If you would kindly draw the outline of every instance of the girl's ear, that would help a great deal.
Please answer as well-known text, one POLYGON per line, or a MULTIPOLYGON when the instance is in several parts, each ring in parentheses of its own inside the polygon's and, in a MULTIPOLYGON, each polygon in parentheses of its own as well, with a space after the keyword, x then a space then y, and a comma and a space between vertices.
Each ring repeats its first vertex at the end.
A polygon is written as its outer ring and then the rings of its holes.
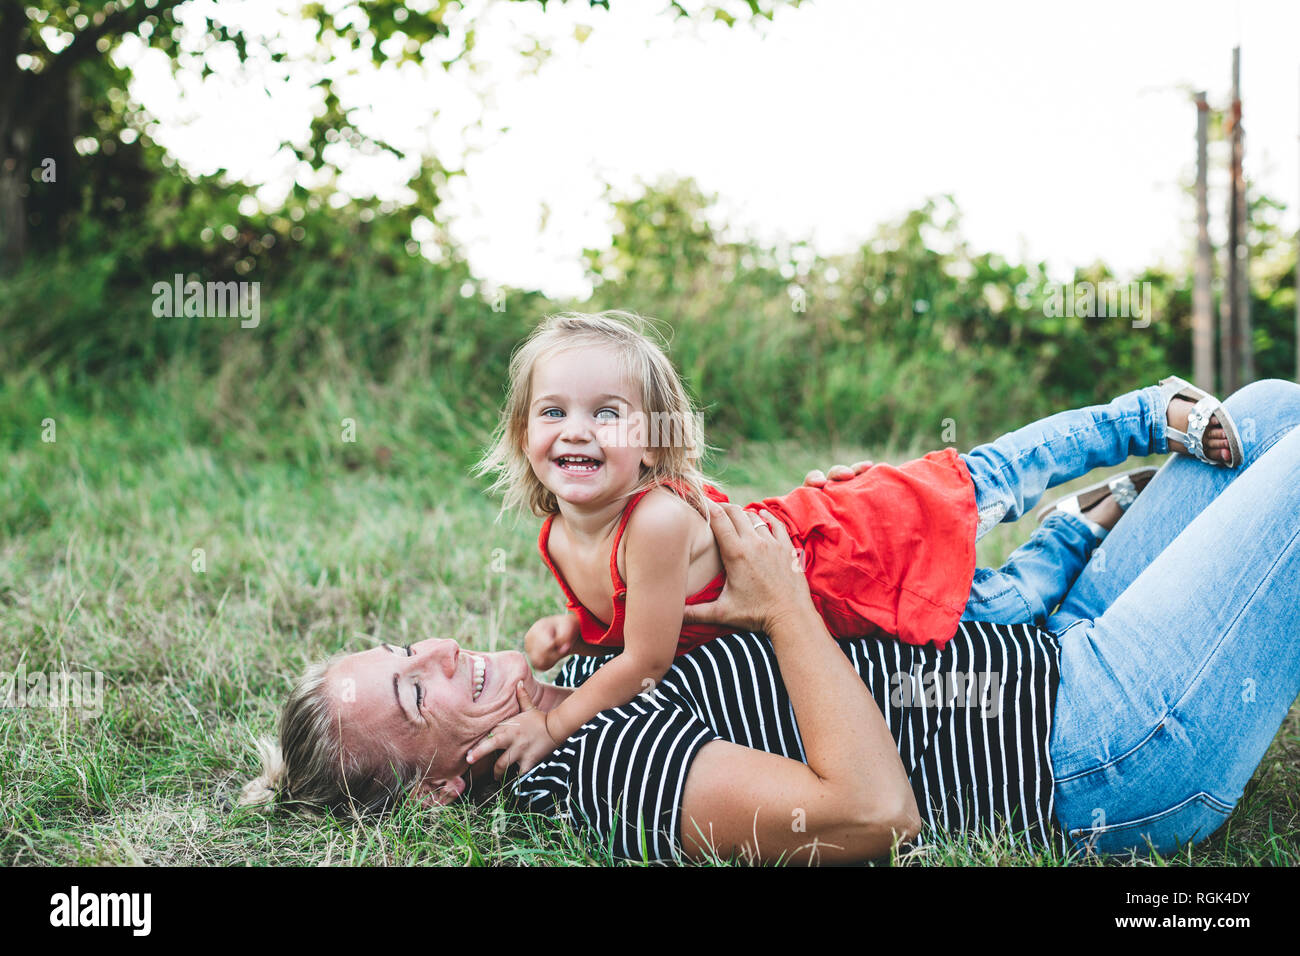
POLYGON ((411 792, 413 796, 426 806, 445 806, 460 798, 466 790, 466 781, 461 777, 455 777, 447 780, 426 779, 416 786, 411 792))
POLYGON ((654 467, 658 460, 659 456, 659 449, 647 449, 643 454, 641 461, 647 467, 654 467))

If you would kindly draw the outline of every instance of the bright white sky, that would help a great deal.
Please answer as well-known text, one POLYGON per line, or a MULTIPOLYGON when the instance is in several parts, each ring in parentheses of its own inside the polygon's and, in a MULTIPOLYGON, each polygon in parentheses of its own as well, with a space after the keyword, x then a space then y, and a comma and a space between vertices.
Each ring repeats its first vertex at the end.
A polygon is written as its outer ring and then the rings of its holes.
MULTIPOLYGON (((1192 205, 1179 186, 1194 176, 1195 111, 1188 90, 1206 89, 1214 106, 1227 104, 1233 43, 1241 43, 1248 178, 1290 207, 1284 225, 1294 231, 1300 179, 1300 5, 1291 0, 1049 3, 1019 2, 816 0, 756 28, 681 24, 664 12, 668 0, 613 3, 614 10, 470 0, 477 13, 479 73, 390 69, 356 79, 355 100, 370 104, 367 127, 404 147, 433 149, 448 166, 467 164, 443 211, 477 274, 489 281, 561 295, 586 293, 579 251, 610 242, 610 213, 602 182, 622 193, 667 174, 689 175, 720 198, 721 217, 762 240, 807 238, 822 253, 846 251, 932 194, 954 193, 973 249, 1047 260, 1055 275, 1101 258, 1122 273, 1160 262, 1179 263, 1191 244, 1192 205), (517 51, 537 36, 554 51, 534 74, 517 51), (488 96, 483 133, 470 139, 462 130, 477 111, 476 91, 488 96), (582 25, 593 28, 583 44, 573 34, 582 25)), ((275 151, 280 135, 304 136, 312 104, 293 75, 267 95, 259 83, 215 79, 176 86, 156 58, 140 59, 134 93, 163 121, 156 137, 189 168, 204 173, 224 167, 275 201, 295 172, 275 151)), ((354 192, 393 195, 401 171, 370 160, 348 171, 343 184, 354 192)), ((221 0, 215 4, 227 20, 270 24, 268 0, 221 0)), ((1224 173, 1215 168, 1210 186, 1213 229, 1224 230, 1224 173)))

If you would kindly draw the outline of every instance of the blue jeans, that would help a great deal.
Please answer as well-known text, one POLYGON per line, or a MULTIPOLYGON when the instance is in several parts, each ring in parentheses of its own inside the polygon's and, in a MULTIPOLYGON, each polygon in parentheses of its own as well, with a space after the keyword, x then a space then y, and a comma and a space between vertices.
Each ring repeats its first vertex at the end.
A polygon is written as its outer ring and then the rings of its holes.
MULTIPOLYGON (((1095 468, 1116 465, 1131 457, 1166 453, 1165 404, 1157 385, 1123 394, 1109 403, 1059 413, 1005 435, 962 456, 974 483, 978 517, 977 541, 1000 522, 1015 521, 1036 504, 1046 489, 1082 476, 1095 468)), ((1016 551, 1000 569, 977 568, 963 620, 1042 624, 1062 600, 1106 533, 1090 521, 1059 513, 1049 516, 1026 544, 1016 551)))
POLYGON ((1111 853, 1152 848, 1164 854, 1209 837, 1230 814, 1300 690, 1300 385, 1271 379, 1245 387, 1224 402, 1241 432, 1245 457, 1240 469, 1215 468, 1181 455, 1168 461, 1099 548, 1049 623, 1061 645, 1061 675, 1050 749, 1056 782, 1056 816, 1076 847, 1111 853))

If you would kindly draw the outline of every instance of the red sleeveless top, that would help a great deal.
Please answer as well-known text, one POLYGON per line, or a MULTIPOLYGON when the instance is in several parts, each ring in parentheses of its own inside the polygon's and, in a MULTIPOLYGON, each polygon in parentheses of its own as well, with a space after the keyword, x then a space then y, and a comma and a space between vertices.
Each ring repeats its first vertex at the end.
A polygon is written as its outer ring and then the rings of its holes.
MULTIPOLYGON (((579 618, 581 639, 587 643, 598 646, 624 647, 624 622, 627 587, 618 570, 617 559, 619 544, 634 508, 653 488, 647 488, 631 498, 626 506, 614 535, 610 561, 610 575, 613 586, 613 620, 607 624, 599 619, 580 602, 549 555, 548 545, 550 529, 554 514, 547 517, 539 533, 539 548, 545 562, 559 583, 565 595, 567 609, 579 618)), ((734 632, 735 628, 707 624, 703 625, 683 624, 676 655, 681 655, 716 637, 734 632)), ((722 591, 726 576, 723 571, 701 590, 687 597, 684 604, 707 603, 717 598, 722 591)), ((729 499, 717 488, 706 484, 704 488, 707 496, 714 501, 725 502, 729 499)), ((663 486, 682 494, 670 481, 663 486)))
MULTIPOLYGON (((850 638, 882 630, 906 643, 945 645, 955 632, 969 597, 975 566, 976 509, 974 487, 965 464, 952 448, 897 466, 876 464, 854 478, 817 488, 802 486, 786 495, 743 506, 750 512, 765 508, 785 525, 803 563, 813 603, 834 638, 850 638)), ((547 517, 539 534, 539 551, 564 592, 567 608, 579 618, 581 639, 595 646, 623 647, 626 586, 617 569, 618 546, 634 507, 651 488, 630 499, 616 529, 610 561, 614 620, 604 623, 581 604, 551 559, 547 546, 553 515, 547 517)), ((734 626, 683 625, 677 652, 679 656, 715 637, 736 632, 734 626)), ((688 605, 712 601, 722 592, 725 572, 683 602, 688 605)), ((704 485, 708 498, 727 503, 727 496, 711 485, 704 485)))

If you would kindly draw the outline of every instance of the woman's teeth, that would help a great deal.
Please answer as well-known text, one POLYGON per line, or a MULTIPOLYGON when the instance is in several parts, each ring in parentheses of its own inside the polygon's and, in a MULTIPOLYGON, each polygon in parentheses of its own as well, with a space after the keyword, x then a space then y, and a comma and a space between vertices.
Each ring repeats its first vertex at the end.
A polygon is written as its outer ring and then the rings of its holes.
POLYGON ((483 657, 473 657, 473 672, 474 690, 472 700, 477 700, 483 689, 486 665, 483 657))

